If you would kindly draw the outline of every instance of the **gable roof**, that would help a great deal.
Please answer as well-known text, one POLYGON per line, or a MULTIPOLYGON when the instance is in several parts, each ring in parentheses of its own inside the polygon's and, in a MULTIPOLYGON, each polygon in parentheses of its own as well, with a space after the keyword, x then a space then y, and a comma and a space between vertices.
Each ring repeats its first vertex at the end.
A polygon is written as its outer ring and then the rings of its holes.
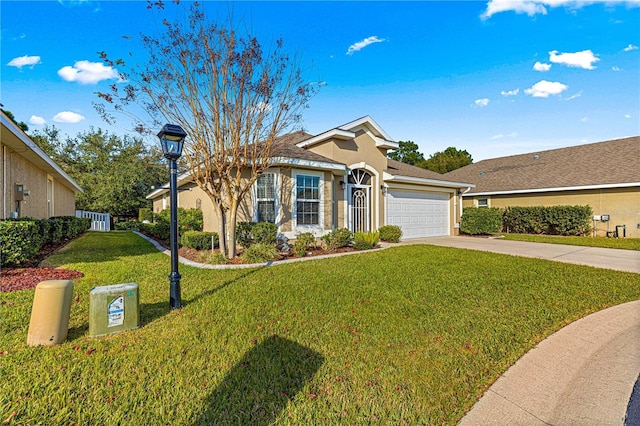
POLYGON ((2 144, 16 152, 41 170, 55 177, 64 185, 75 193, 83 192, 82 188, 34 142, 31 138, 10 119, 4 112, 0 111, 0 117, 1 129, 0 131, 2 144))
POLYGON ((300 142, 297 145, 302 148, 314 145, 330 139, 341 139, 345 140, 355 138, 355 130, 364 129, 374 141, 377 147, 389 149, 398 148, 398 144, 369 116, 365 116, 356 120, 334 128, 319 134, 308 139, 300 142))
POLYGON ((413 183, 425 183, 433 185, 460 188, 472 188, 474 184, 465 183, 444 179, 444 175, 425 169, 390 159, 387 159, 387 170, 385 170, 384 180, 387 182, 391 181, 413 183))
POLYGON ((447 173, 444 177, 454 180, 462 180, 474 183, 476 187, 465 195, 483 195, 550 191, 629 186, 640 186, 640 136, 550 150, 484 160, 447 173))

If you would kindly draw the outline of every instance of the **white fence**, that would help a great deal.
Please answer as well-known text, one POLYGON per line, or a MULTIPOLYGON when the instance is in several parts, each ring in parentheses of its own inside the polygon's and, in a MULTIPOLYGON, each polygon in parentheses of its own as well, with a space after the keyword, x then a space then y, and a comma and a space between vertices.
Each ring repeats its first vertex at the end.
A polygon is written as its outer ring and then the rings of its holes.
POLYGON ((110 213, 101 213, 85 211, 80 210, 76 210, 76 217, 83 218, 91 218, 91 231, 102 231, 106 232, 110 231, 110 213))

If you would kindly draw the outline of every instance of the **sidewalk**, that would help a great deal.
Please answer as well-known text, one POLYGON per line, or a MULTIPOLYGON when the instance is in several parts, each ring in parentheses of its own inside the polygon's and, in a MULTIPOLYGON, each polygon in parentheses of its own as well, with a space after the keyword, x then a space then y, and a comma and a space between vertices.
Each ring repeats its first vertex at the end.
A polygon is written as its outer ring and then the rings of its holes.
POLYGON ((494 383, 458 425, 464 426, 477 425, 580 425, 588 426, 623 425, 631 393, 640 372, 640 301, 634 301, 597 312, 567 326, 543 341, 519 360, 501 377, 494 383))
POLYGON ((592 266, 602 268, 630 272, 640 273, 640 251, 599 248, 542 243, 535 243, 497 239, 458 236, 454 237, 438 237, 404 240, 399 244, 425 244, 485 251, 504 254, 545 259, 555 261, 592 266))

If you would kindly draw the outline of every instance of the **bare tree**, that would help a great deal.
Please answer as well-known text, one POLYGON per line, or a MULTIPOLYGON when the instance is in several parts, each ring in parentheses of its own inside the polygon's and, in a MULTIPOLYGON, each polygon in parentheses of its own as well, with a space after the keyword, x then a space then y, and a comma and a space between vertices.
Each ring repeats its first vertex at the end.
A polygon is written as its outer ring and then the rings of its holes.
MULTIPOLYGON (((273 49, 266 51, 255 37, 237 33, 231 24, 219 25, 207 20, 201 6, 194 2, 185 21, 172 23, 164 20, 165 33, 158 37, 142 35, 142 43, 150 56, 146 64, 129 67, 121 60, 115 62, 128 70, 120 76, 128 82, 122 89, 118 84, 112 84, 110 93, 97 93, 102 99, 115 105, 116 110, 127 112, 136 104, 150 115, 150 124, 139 120, 136 124, 139 131, 160 127, 164 121, 180 125, 188 134, 184 150, 183 163, 197 184, 209 197, 215 206, 219 220, 220 249, 231 259, 236 255, 235 236, 237 213, 240 204, 260 174, 270 166, 270 160, 278 154, 276 138, 290 130, 301 121, 301 112, 315 88, 304 81, 298 56, 291 57, 284 51, 282 39, 277 40, 273 49)), ((107 111, 103 103, 95 106, 106 120, 114 118, 107 111)), ((109 63, 114 64, 102 53, 103 58, 109 63)))

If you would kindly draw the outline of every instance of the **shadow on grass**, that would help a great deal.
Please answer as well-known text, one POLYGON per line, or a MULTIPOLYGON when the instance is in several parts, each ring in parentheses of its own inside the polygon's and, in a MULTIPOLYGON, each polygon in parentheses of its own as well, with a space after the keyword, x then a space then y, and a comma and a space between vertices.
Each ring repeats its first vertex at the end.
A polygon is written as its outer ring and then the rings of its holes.
POLYGON ((235 283, 255 273, 264 268, 265 267, 257 267, 259 268, 248 270, 240 275, 224 282, 218 286, 214 288, 204 291, 201 293, 188 300, 183 300, 183 306, 186 306, 192 303, 194 303, 205 297, 209 296, 218 292, 222 290, 230 285, 235 283))
POLYGON ((222 382, 208 398, 194 425, 228 424, 249 425, 267 425, 275 421, 281 412, 315 375, 324 361, 324 356, 293 341, 275 335, 268 338, 246 353, 244 357, 231 369, 222 382))

